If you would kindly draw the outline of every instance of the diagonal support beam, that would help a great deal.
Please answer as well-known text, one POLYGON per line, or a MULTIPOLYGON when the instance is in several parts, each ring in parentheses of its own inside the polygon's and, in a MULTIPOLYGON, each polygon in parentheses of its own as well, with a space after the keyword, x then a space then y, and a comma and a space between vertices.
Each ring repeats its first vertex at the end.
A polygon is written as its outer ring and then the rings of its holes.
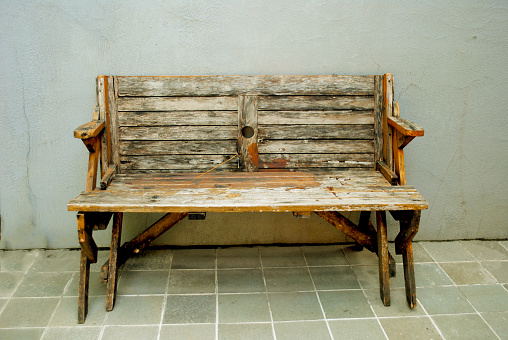
MULTIPOLYGON (((336 228, 355 240, 358 243, 377 255, 378 255, 378 250, 377 233, 370 221, 360 221, 362 222, 361 226, 358 226, 350 220, 343 216, 339 212, 325 211, 317 211, 316 214, 331 224, 336 228)), ((395 261, 390 253, 388 253, 389 260, 390 277, 396 277, 396 266, 395 261)))
MULTIPOLYGON (((118 251, 117 268, 121 267, 127 260, 127 259, 147 246, 154 240, 163 234, 177 223, 187 216, 187 213, 168 213, 136 237, 131 241, 122 245, 118 251)), ((109 259, 101 268, 100 278, 107 283, 109 272, 109 259)))
POLYGON ((397 236, 395 240, 395 248, 397 254, 402 254, 404 250, 412 240, 418 231, 421 213, 420 209, 416 211, 410 211, 403 215, 400 219, 400 231, 397 236))

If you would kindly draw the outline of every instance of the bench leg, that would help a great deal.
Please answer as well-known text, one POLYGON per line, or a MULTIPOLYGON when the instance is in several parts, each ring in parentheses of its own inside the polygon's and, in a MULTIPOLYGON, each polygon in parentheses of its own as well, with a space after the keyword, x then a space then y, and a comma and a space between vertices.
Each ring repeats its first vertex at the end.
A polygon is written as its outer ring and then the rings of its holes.
POLYGON ((78 323, 82 325, 85 321, 88 311, 88 296, 90 265, 90 261, 87 256, 84 250, 81 251, 80 268, 80 276, 78 290, 78 323))
POLYGON ((379 272, 380 294, 382 301, 385 306, 390 306, 390 275, 389 262, 390 262, 388 250, 387 230, 386 219, 386 211, 376 211, 377 231, 378 253, 379 272))
POLYGON ((407 246, 402 252, 404 272, 405 283, 406 297, 408 304, 412 310, 417 305, 416 292, 415 276, 414 269, 414 265, 412 247, 412 241, 407 246))
POLYGON ((110 251, 109 268, 108 279, 107 284, 107 288, 106 311, 112 311, 115 303, 117 286, 118 274, 118 250, 120 246, 122 226, 123 215, 122 211, 114 214, 111 247, 110 251))

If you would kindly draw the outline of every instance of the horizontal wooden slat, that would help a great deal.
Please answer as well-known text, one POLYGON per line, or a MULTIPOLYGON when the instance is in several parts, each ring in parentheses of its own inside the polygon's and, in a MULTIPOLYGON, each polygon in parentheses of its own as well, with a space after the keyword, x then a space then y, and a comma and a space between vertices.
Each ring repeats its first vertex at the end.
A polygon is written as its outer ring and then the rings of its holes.
POLYGON ((210 96, 247 94, 270 95, 290 95, 294 94, 307 95, 321 94, 332 95, 373 95, 374 76, 308 75, 262 75, 240 76, 217 76, 198 76, 136 77, 117 77, 119 85, 119 96, 210 96))
MULTIPOLYGON (((229 157, 222 155, 163 155, 157 156, 151 155, 149 156, 121 156, 120 158, 122 169, 131 170, 139 170, 146 169, 159 170, 164 169, 183 170, 194 171, 211 169, 234 155, 229 155, 229 157)), ((238 168, 236 159, 221 165, 221 169, 236 169, 238 168)))
POLYGON ((374 97, 370 96, 259 96, 258 110, 343 110, 372 110, 374 106, 374 97))
POLYGON ((237 97, 232 96, 230 97, 118 97, 118 111, 187 111, 210 110, 238 110, 238 101, 237 97))
POLYGON ((282 125, 293 124, 311 125, 316 124, 322 124, 326 121, 326 124, 374 124, 374 115, 373 111, 362 111, 344 110, 342 111, 258 111, 258 124, 278 124, 282 125))
POLYGON ((120 127, 120 140, 219 140, 236 139, 238 134, 238 128, 235 126, 187 126, 183 127, 179 126, 169 126, 167 127, 120 127))
POLYGON ((277 154, 284 153, 289 154, 296 153, 307 154, 324 153, 337 153, 341 154, 350 153, 373 153, 374 142, 370 140, 338 140, 332 141, 310 140, 264 140, 259 143, 258 148, 260 154, 265 153, 273 153, 277 154))
POLYGON ((236 111, 160 111, 158 112, 119 112, 119 122, 120 126, 157 126, 180 125, 238 125, 238 115, 236 111))
POLYGON ((259 169, 289 169, 312 168, 368 168, 372 169, 374 165, 374 159, 372 154, 259 154, 259 169))
POLYGON ((374 129, 373 125, 314 125, 310 126, 304 125, 287 125, 283 126, 279 125, 260 125, 258 135, 260 139, 294 140, 301 139, 307 139, 311 140, 318 139, 374 139, 374 129))
POLYGON ((286 180, 272 181, 265 187, 259 173, 211 173, 190 183, 189 180, 197 177, 200 173, 188 174, 177 183, 186 185, 166 186, 175 176, 166 177, 157 174, 152 180, 150 186, 145 185, 148 175, 131 175, 126 179, 119 175, 107 190, 98 190, 88 193, 84 193, 69 203, 68 209, 72 211, 178 212, 224 212, 269 211, 274 212, 380 210, 417 210, 426 209, 428 205, 421 195, 411 186, 392 186, 381 178, 379 173, 363 171, 357 171, 359 177, 366 178, 365 173, 377 176, 379 185, 362 185, 362 178, 355 179, 354 172, 348 171, 343 174, 325 175, 313 173, 293 173, 296 178, 286 177, 286 180), (227 176, 219 185, 212 179, 219 179, 223 176, 227 176), (233 179, 233 175, 239 176, 237 180, 233 179), (355 183, 344 186, 346 182, 355 183))
POLYGON ((154 155, 177 154, 221 154, 226 155, 231 154, 235 154, 237 146, 236 145, 236 140, 223 140, 205 141, 202 140, 198 141, 120 141, 120 155, 154 155))

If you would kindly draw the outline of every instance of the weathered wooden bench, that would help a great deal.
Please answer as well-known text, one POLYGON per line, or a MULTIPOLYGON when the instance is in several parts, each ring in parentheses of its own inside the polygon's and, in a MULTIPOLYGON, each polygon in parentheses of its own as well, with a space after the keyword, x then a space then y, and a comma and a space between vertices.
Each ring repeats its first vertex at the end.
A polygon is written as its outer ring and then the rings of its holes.
POLYGON ((403 256, 407 300, 412 309, 416 303, 412 240, 418 229, 421 210, 429 206, 415 188, 406 185, 403 148, 415 137, 424 135, 423 129, 401 118, 397 104, 393 100, 393 78, 391 74, 372 76, 172 76, 165 77, 101 76, 97 78, 98 105, 94 111, 93 121, 77 128, 73 134, 82 140, 89 151, 86 190, 68 204, 68 210, 77 211, 79 241, 81 246, 78 322, 83 323, 87 313, 90 263, 97 262, 97 247, 92 236, 93 230, 105 229, 113 215, 112 240, 109 260, 102 268, 101 276, 107 283, 106 310, 112 310, 115 302, 118 269, 126 260, 185 217, 202 218, 206 212, 291 212, 300 217, 314 212, 379 257, 380 298, 387 307, 390 303, 389 278, 395 271, 395 264, 388 250, 386 216, 387 210, 400 224, 400 231, 395 241, 396 251, 403 256), (131 241, 120 246, 123 212, 167 213, 162 218, 131 241), (340 214, 344 212, 360 211, 359 223, 355 223, 340 214), (377 230, 370 221, 372 210, 376 213, 377 230), (99 175, 101 188, 96 187, 99 175))

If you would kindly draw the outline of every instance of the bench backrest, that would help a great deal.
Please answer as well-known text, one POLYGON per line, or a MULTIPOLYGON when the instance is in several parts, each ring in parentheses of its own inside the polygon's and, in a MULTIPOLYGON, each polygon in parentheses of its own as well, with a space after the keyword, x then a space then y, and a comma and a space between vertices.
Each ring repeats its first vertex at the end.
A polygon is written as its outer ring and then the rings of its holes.
POLYGON ((351 169, 373 169, 382 152, 381 122, 384 108, 382 76, 171 76, 165 77, 137 76, 98 76, 98 100, 101 119, 106 119, 107 130, 103 142, 103 165, 116 164, 118 173, 163 172, 203 172, 240 153, 238 157, 222 165, 217 171, 259 171, 310 170, 319 171, 351 169))

